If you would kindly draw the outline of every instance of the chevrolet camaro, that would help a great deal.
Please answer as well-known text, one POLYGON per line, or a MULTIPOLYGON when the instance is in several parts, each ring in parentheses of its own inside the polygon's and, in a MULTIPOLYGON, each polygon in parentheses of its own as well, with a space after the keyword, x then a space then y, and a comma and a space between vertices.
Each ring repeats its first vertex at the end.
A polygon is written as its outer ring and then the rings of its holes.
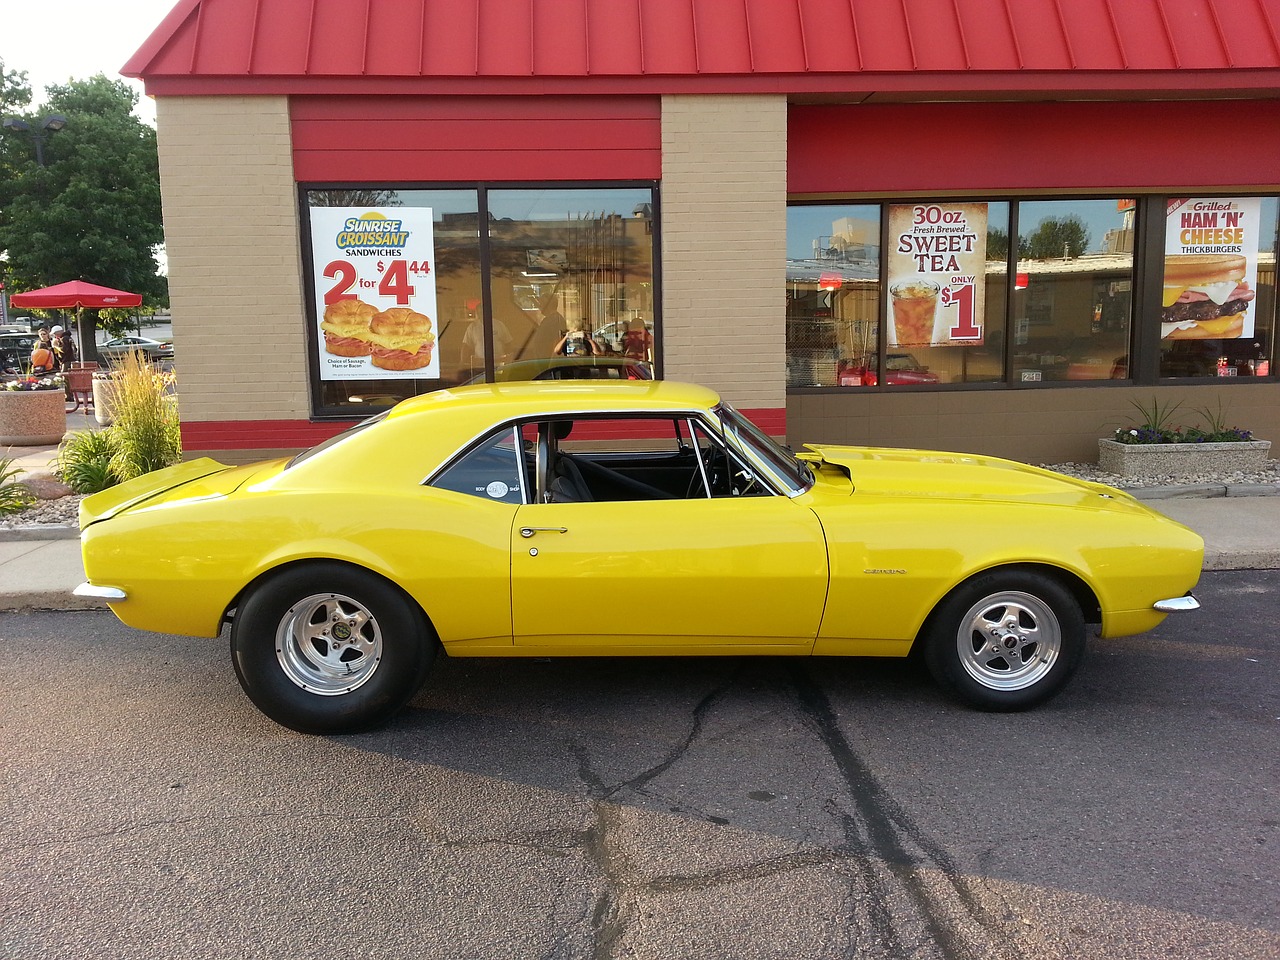
POLYGON ((468 386, 411 398, 290 459, 234 467, 201 458, 144 476, 83 500, 80 521, 86 581, 76 593, 105 599, 123 623, 147 630, 215 638, 228 623, 234 670, 247 696, 274 721, 303 732, 336 733, 382 723, 415 695, 436 656, 709 655, 919 656, 949 694, 980 709, 1013 710, 1036 706, 1060 690, 1081 662, 1088 634, 1114 638, 1150 630, 1172 611, 1193 609, 1204 546, 1199 536, 1116 489, 1003 459, 969 454, 811 444, 796 453, 782 447, 710 389, 671 382, 556 381, 468 386))

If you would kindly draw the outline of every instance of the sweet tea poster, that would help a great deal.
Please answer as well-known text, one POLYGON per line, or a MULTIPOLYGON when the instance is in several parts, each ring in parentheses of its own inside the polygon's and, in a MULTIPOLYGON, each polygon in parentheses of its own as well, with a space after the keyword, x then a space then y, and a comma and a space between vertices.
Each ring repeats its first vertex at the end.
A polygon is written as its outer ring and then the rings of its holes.
POLYGON ((888 342, 890 346, 979 345, 984 341, 986 245, 988 210, 986 203, 920 203, 889 206, 888 302, 888 342))

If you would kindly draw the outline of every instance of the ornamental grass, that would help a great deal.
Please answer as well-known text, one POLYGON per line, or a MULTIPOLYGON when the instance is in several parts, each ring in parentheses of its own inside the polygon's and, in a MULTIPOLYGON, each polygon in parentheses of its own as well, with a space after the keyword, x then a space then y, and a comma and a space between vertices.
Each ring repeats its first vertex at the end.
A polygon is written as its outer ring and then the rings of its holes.
POLYGON ((176 400, 167 390, 174 381, 174 374, 163 372, 136 353, 129 353, 107 373, 94 375, 112 383, 111 413, 113 421, 111 426, 101 430, 80 432, 69 436, 60 447, 55 468, 57 475, 78 493, 94 493, 114 485, 178 463, 181 458, 181 442, 176 400))
POLYGON ((18 512, 32 505, 37 499, 27 485, 18 480, 24 471, 14 465, 13 458, 0 458, 0 515, 18 512))
POLYGON ((122 482, 177 463, 181 457, 181 441, 176 401, 167 391, 170 378, 136 352, 129 352, 113 369, 114 396, 111 405, 113 423, 110 429, 113 449, 110 464, 112 474, 122 482))

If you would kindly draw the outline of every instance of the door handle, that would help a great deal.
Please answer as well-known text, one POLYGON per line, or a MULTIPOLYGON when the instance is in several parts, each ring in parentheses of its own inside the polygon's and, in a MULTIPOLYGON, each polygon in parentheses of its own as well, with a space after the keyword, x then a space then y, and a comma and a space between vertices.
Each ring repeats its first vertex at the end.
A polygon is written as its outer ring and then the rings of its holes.
POLYGON ((520 528, 520 535, 525 538, 529 538, 533 536, 538 532, 552 532, 564 534, 568 532, 566 527, 541 527, 529 527, 528 526, 520 528))

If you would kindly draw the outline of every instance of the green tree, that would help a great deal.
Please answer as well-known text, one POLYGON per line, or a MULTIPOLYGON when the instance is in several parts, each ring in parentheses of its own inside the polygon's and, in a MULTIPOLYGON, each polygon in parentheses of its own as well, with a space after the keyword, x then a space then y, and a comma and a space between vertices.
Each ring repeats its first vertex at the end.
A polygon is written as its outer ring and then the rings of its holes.
POLYGON ((1033 233, 1019 238, 1019 257, 1034 259, 1055 259, 1079 257, 1089 248, 1090 234, 1083 220, 1075 214, 1062 218, 1044 218, 1033 233))
MULTIPOLYGON (((100 75, 47 88, 47 102, 34 112, 12 112, 38 130, 40 118, 57 113, 67 117, 67 127, 46 137, 43 152, 46 166, 38 166, 30 135, 10 131, 4 138, 4 157, 11 168, 0 188, 0 249, 8 254, 3 267, 8 289, 15 292, 78 279, 142 294, 147 307, 167 304, 167 280, 158 275, 154 249, 163 239, 155 131, 132 114, 138 97, 128 85, 100 75)), ((4 75, 4 95, 21 96, 21 87, 4 75)))
POLYGON ((27 108, 31 100, 31 92, 25 71, 7 69, 3 60, 0 58, 0 111, 7 117, 27 108))

